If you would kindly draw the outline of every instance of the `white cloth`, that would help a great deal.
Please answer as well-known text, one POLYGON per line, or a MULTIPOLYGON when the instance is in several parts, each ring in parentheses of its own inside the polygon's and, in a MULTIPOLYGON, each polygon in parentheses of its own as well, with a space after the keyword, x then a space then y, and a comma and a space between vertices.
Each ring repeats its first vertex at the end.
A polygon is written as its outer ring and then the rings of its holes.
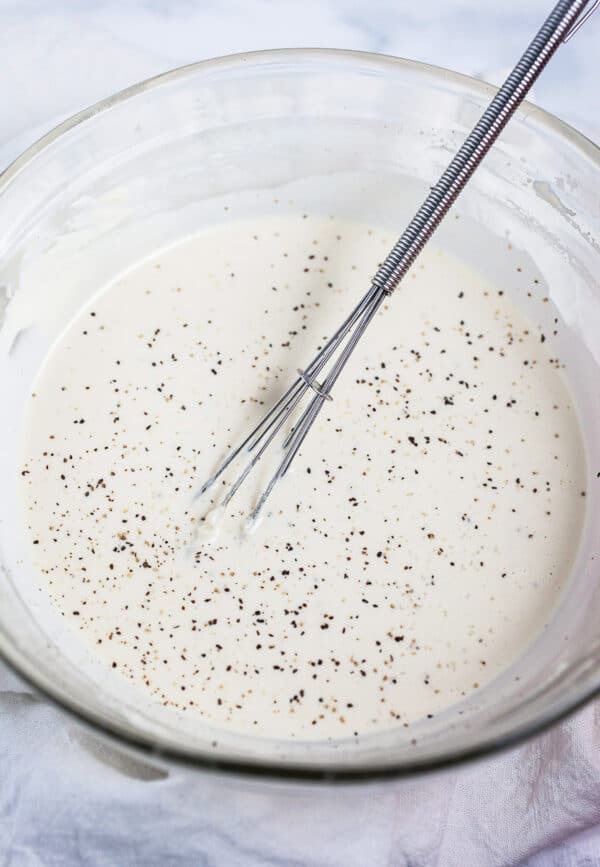
MULTIPOLYGON (((525 864, 529 867, 589 867, 600 865, 600 704, 590 705, 577 716, 515 751, 461 769, 381 787, 329 788, 273 788, 178 771, 165 774, 146 761, 134 760, 97 741, 46 701, 32 695, 8 669, 0 666, 0 866, 5 867, 168 867, 172 865, 318 867, 480 867, 525 864)), ((219 0, 69 0, 0 0, 0 51, 3 84, 0 88, 0 167, 61 118, 133 82, 180 64, 235 51, 295 45, 326 45, 399 54, 475 73, 507 66, 550 6, 552 0, 507 0, 497 5, 478 0, 439 0, 419 4, 411 0, 328 0, 219 0)), ((599 18, 584 29, 545 74, 536 91, 539 102, 598 139, 597 87, 600 79, 599 18)))
POLYGON ((0 862, 7 867, 89 867, 169 867, 173 865, 224 865, 228 867, 343 867, 502 867, 525 864, 529 867, 589 867, 600 864, 600 704, 591 704, 577 716, 516 750, 455 770, 380 786, 359 786, 343 788, 270 785, 179 770, 165 772, 146 759, 132 759, 81 728, 47 702, 35 697, 6 669, 0 669, 0 862))

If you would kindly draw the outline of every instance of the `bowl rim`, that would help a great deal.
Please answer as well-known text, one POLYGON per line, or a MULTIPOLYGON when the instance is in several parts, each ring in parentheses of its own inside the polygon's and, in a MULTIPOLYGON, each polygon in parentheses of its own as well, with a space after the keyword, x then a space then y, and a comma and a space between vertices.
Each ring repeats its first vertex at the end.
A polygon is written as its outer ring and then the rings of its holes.
MULTIPOLYGON (((237 776, 302 782, 351 783, 403 778, 454 766, 516 746, 569 716, 600 693, 600 672, 584 684, 573 697, 555 703, 552 709, 516 726, 504 735, 491 737, 483 735, 464 748, 410 761, 391 762, 385 765, 367 762, 359 767, 330 766, 319 762, 299 764, 290 760, 242 758, 215 755, 182 747, 160 745, 149 737, 133 734, 121 725, 107 722, 75 700, 66 696, 20 654, 0 631, 0 658, 32 688, 53 702, 63 713, 74 718, 88 730, 108 741, 115 747, 187 768, 237 776)), ((380 70, 407 71, 438 84, 442 81, 473 96, 489 100, 497 90, 495 86, 470 76, 427 63, 371 52, 332 48, 280 48, 232 54, 187 64, 143 80, 93 104, 67 118, 35 141, 0 172, 0 196, 35 157, 72 129, 117 105, 148 91, 201 72, 217 72, 249 61, 261 65, 284 61, 309 66, 311 62, 324 60, 352 69, 353 60, 380 70)), ((600 168, 600 146, 571 126, 550 113, 525 101, 517 112, 546 132, 561 138, 600 168)))

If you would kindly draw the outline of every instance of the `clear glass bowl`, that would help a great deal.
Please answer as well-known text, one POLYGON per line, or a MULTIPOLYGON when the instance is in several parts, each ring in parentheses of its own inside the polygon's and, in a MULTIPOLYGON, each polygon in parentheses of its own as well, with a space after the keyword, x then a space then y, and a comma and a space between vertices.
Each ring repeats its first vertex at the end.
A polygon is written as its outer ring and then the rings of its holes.
POLYGON ((436 179, 493 94, 490 86, 437 68, 376 55, 324 50, 285 50, 228 57, 187 67, 138 85, 79 114, 40 140, 0 177, 0 398, 4 409, 0 437, 0 651, 22 676, 98 731, 124 745, 188 765, 273 775, 338 779, 391 776, 455 762, 509 744, 561 718, 600 689, 600 586, 597 563, 600 545, 600 369, 600 150, 582 136, 529 103, 523 106, 465 192, 455 213, 440 230, 436 240, 503 284, 527 313, 529 301, 506 262, 507 242, 540 271, 548 289, 544 323, 551 334, 554 317, 560 324, 555 350, 566 363, 583 425, 589 464, 587 521, 570 585, 550 625, 511 670, 455 708, 409 730, 393 729, 355 741, 295 743, 217 732, 197 721, 162 716, 158 707, 136 703, 119 679, 95 668, 53 619, 31 566, 18 517, 16 471, 24 405, 33 379, 52 343, 91 294, 123 268, 182 235, 227 219, 270 214, 277 198, 278 209, 338 215, 402 229, 431 182, 436 179))

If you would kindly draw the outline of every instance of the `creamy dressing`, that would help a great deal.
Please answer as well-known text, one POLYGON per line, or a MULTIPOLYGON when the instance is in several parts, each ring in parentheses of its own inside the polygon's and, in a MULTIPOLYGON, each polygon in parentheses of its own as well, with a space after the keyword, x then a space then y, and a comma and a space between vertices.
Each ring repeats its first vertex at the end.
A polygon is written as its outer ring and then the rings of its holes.
MULTIPOLYGON (((283 737, 342 737, 432 716, 486 685, 517 658, 551 618, 576 553, 586 499, 583 441, 559 360, 546 350, 551 338, 523 317, 501 288, 432 246, 372 324, 287 476, 270 499, 268 516, 253 535, 242 534, 243 522, 274 467, 278 451, 250 477, 213 533, 202 520, 207 506, 193 497, 227 451, 253 425, 359 298, 394 238, 392 233, 334 219, 298 217, 232 223, 184 240, 118 277, 73 321, 47 358, 30 399, 20 480, 33 555, 42 585, 71 626, 111 671, 165 706, 240 731, 283 737)), ((538 293, 536 275, 522 273, 522 291, 538 293)))

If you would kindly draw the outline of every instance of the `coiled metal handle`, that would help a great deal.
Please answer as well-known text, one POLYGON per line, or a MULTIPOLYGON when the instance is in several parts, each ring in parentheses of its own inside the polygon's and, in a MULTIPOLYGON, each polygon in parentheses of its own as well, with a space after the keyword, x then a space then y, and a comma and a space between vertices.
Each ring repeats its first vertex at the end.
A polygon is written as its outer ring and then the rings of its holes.
POLYGON ((577 21, 589 0, 561 0, 556 5, 480 119, 425 200, 374 276, 372 285, 388 294, 392 293, 409 269, 503 129, 507 122, 526 96, 535 81, 561 43, 572 35, 597 6, 597 1, 581 20, 577 21))

